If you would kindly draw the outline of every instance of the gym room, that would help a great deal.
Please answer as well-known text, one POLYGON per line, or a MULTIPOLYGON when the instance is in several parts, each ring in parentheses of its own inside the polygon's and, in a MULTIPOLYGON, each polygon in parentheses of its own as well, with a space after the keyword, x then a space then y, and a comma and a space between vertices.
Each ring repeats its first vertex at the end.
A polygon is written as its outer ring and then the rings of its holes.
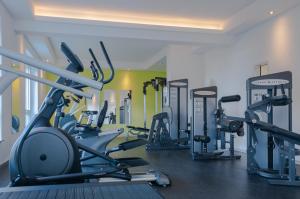
POLYGON ((120 199, 300 199, 300 90, 300 27, 300 0, 163 0, 159 1, 139 0, 0 0, 0 199, 53 199, 57 198, 120 199))

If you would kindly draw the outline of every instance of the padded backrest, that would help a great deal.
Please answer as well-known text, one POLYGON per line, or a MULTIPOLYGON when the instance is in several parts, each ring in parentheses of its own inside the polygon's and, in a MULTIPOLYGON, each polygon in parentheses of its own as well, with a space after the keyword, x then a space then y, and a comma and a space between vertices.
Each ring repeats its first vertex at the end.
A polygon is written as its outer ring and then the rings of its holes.
POLYGON ((104 104, 102 110, 100 112, 97 123, 97 127, 100 128, 101 128, 104 122, 108 108, 108 103, 106 99, 104 102, 104 104))

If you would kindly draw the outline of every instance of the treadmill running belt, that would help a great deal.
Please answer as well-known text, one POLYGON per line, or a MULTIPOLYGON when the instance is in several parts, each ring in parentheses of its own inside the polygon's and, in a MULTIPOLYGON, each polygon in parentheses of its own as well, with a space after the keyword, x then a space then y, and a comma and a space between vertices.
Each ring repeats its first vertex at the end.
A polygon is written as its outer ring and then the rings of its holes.
POLYGON ((0 199, 64 199, 126 199, 162 199, 164 198, 147 184, 141 183, 84 183, 86 184, 58 185, 37 186, 27 187, 14 187, 4 188, 0 189, 0 199))

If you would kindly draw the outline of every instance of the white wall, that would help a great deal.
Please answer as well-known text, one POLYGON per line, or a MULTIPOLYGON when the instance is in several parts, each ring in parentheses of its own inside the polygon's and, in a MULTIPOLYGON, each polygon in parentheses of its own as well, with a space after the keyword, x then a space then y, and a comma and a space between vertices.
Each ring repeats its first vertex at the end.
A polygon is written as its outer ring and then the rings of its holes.
POLYGON ((168 81, 172 80, 188 78, 189 80, 189 88, 197 88, 200 82, 202 84, 204 79, 204 75, 203 58, 197 54, 194 53, 194 49, 193 46, 172 45, 168 48, 166 53, 167 61, 167 77, 168 81))
MULTIPOLYGON (((6 161, 8 160, 10 149, 16 138, 17 138, 18 134, 12 134, 11 129, 11 109, 12 105, 11 96, 12 95, 11 88, 8 88, 2 96, 2 119, 3 117, 2 126, 2 135, 3 140, 0 144, 0 165, 6 161)), ((13 20, 1 3, 0 4, 1 29, 2 33, 2 46, 17 51, 19 50, 18 41, 18 39, 13 29, 13 20)), ((3 58, 3 64, 6 65, 10 65, 11 63, 9 59, 3 58)))
MULTIPOLYGON (((237 36, 235 42, 225 47, 217 47, 202 55, 198 55, 198 61, 195 57, 196 62, 191 61, 191 66, 186 58, 196 55, 184 54, 191 52, 184 50, 175 48, 171 49, 171 55, 167 60, 167 75, 169 79, 185 78, 186 76, 191 82, 193 87, 197 87, 210 86, 214 85, 218 86, 219 96, 225 95, 240 94, 242 98, 241 102, 224 105, 227 113, 239 116, 243 116, 246 106, 246 79, 257 75, 255 66, 268 61, 270 73, 290 70, 293 74, 293 130, 300 133, 300 124, 298 120, 300 117, 300 28, 300 7, 298 6, 266 22, 255 27, 248 31, 237 36), (181 54, 183 50, 185 53, 181 54)), ((236 148, 246 152, 246 136, 237 139, 236 148)))
MULTIPOLYGON (((205 77, 205 86, 211 85, 211 82, 215 82, 219 89, 219 96, 234 94, 241 94, 242 100, 237 107, 233 104, 226 108, 231 114, 243 115, 246 105, 246 79, 256 75, 256 65, 261 63, 268 62, 269 66, 269 72, 271 73, 289 70, 293 72, 293 130, 300 133, 300 124, 298 121, 300 114, 299 110, 300 106, 300 50, 300 7, 297 7, 277 17, 272 20, 260 25, 241 35, 239 35, 235 43, 229 47, 216 49, 204 55, 204 62, 206 70, 205 77)), ((237 139, 237 149, 246 150, 246 137, 237 139)))
MULTIPOLYGON (((204 70, 203 57, 199 56, 199 55, 194 53, 194 49, 193 46, 172 45, 167 49, 166 54, 167 59, 166 63, 167 67, 167 80, 169 81, 179 79, 183 79, 187 78, 189 82, 189 90, 192 89, 197 88, 204 83, 204 70)), ((189 102, 188 107, 189 112, 188 119, 190 122, 191 116, 191 102, 190 104, 189 102)), ((188 99, 190 99, 190 96, 188 96, 188 99)))

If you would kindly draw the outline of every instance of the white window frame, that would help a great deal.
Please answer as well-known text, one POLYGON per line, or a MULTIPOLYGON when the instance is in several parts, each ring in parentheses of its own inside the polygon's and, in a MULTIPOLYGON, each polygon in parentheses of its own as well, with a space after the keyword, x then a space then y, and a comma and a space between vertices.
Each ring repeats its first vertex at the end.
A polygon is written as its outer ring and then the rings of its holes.
MULTIPOLYGON (((2 95, 0 95, 0 142, 3 141, 3 117, 2 112, 3 114, 2 107, 3 107, 2 104, 2 95)), ((0 15, 0 46, 2 46, 2 19, 0 15)), ((2 57, 0 54, 0 64, 2 64, 2 57)), ((0 71, 0 79, 2 75, 2 71, 0 71)))
MULTIPOLYGON (((27 79, 25 79, 25 125, 27 125, 35 114, 38 112, 38 105, 39 95, 38 82, 27 79)), ((38 70, 33 68, 26 65, 25 68, 25 72, 30 74, 33 75, 37 76, 39 75, 39 71, 38 70)), ((28 56, 33 57, 31 53, 27 50, 25 50, 25 54, 28 56)))
MULTIPOLYGON (((0 95, 0 142, 3 141, 3 133, 2 135, 3 130, 3 126, 2 124, 3 122, 2 117, 3 119, 2 115, 3 111, 2 110, 2 95, 0 95)), ((0 64, 2 64, 2 56, 0 56, 0 64)), ((2 75, 2 71, 0 71, 0 79, 2 75)), ((1 42, 0 45, 1 47, 1 42)))

